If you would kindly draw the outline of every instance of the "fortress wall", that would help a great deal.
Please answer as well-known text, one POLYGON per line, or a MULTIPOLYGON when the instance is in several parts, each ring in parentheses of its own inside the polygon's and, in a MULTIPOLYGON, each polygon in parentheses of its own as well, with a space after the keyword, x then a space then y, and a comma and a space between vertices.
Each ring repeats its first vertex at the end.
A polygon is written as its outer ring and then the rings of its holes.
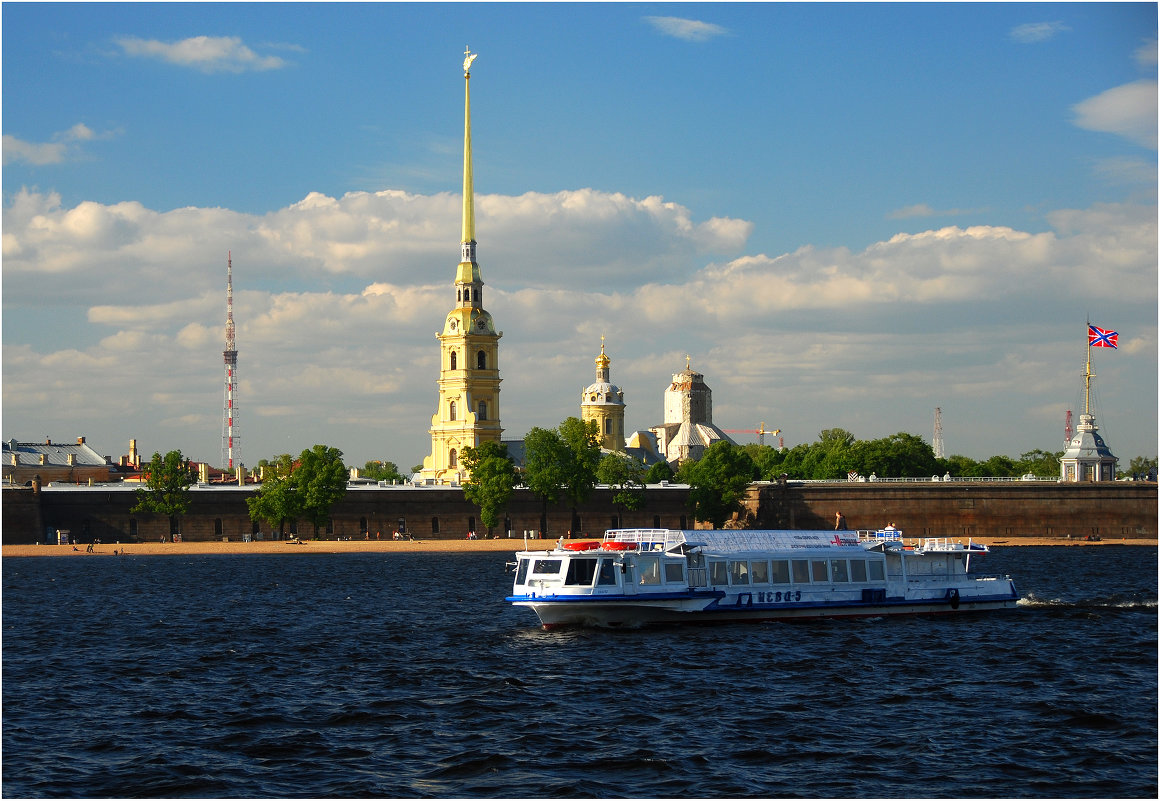
POLYGON ((1084 537, 1092 534, 1106 539, 1125 537, 1157 537, 1157 484, 1130 482, 1084 483, 1030 482, 942 483, 841 483, 809 484, 789 482, 785 485, 762 483, 751 486, 745 505, 754 528, 834 528, 835 513, 841 510, 850 529, 878 529, 892 522, 910 536, 989 537, 1084 537))
MULTIPOLYGON (((48 541, 48 532, 68 528, 81 543, 97 538, 106 543, 129 542, 135 540, 154 542, 170 535, 170 520, 161 516, 129 512, 136 503, 136 493, 128 488, 78 487, 45 489, 37 502, 30 490, 11 488, 3 489, 3 544, 29 544, 48 541)), ((478 536, 486 536, 477 506, 466 501, 462 489, 398 487, 352 488, 331 510, 331 530, 321 529, 319 537, 351 539, 381 536, 386 539, 401 526, 416 539, 463 539, 473 524, 478 536)), ((614 507, 611 490, 599 489, 576 510, 580 521, 573 536, 598 536, 613 523, 612 516, 617 513, 622 527, 692 527, 692 520, 686 510, 687 489, 680 487, 650 489, 643 508, 633 513, 614 507)), ((198 488, 191 491, 192 509, 177 522, 184 541, 239 540, 254 530, 245 500, 255 491, 253 487, 198 488)), ((542 502, 528 490, 516 490, 506 512, 514 538, 521 538, 524 531, 541 531, 542 502)), ((572 530, 572 507, 563 501, 547 508, 547 533, 555 538, 572 530)), ((297 523, 296 532, 303 537, 314 537, 314 526, 303 519, 297 523)), ((263 521, 260 529, 268 539, 272 528, 263 521)), ((504 519, 492 534, 505 536, 504 519)), ((287 523, 286 534, 296 531, 287 523)))
MULTIPOLYGON (((1043 482, 884 484, 880 483, 789 484, 752 484, 745 506, 751 528, 833 529, 835 511, 843 512, 849 528, 879 528, 892 521, 911 536, 992 537, 1157 537, 1157 484, 1134 483, 1067 484, 1043 482)), ((129 512, 137 500, 132 490, 82 487, 34 491, 23 488, 3 489, 3 544, 28 544, 47 541, 49 532, 67 528, 83 543, 97 537, 107 543, 132 541, 131 521, 136 521, 136 539, 154 542, 170 532, 168 519, 129 512)), ((474 518, 476 534, 485 536, 478 508, 465 500, 461 489, 399 487, 351 489, 332 511, 332 529, 319 535, 330 538, 388 537, 402 523, 416 539, 464 539, 474 518)), ((644 507, 636 513, 614 508, 611 489, 599 489, 577 511, 581 521, 573 536, 599 536, 618 513, 621 527, 691 528, 694 523, 686 508, 686 487, 650 487, 644 507)), ((178 522, 186 541, 239 540, 253 530, 245 500, 255 490, 235 488, 194 489, 192 510, 178 522)), ((542 503, 528 490, 517 490, 506 510, 514 538, 541 529, 542 503)), ((558 537, 572 529, 571 507, 563 501, 547 508, 547 536, 558 537)), ((302 537, 314 537, 313 525, 300 520, 296 530, 302 537)), ((504 536, 503 520, 493 533, 504 536)), ((270 527, 263 522, 261 530, 269 537, 270 527)))

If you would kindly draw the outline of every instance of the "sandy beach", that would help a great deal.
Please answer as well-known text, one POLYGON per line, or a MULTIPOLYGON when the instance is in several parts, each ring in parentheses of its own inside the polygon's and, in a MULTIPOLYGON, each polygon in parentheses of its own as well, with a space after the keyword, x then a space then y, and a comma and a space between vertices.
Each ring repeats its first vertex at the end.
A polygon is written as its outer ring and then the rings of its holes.
MULTIPOLYGON (((512 552, 524 549, 524 540, 510 539, 449 540, 441 539, 406 541, 346 541, 302 540, 300 545, 285 541, 237 542, 126 543, 105 543, 95 546, 92 554, 87 552, 87 545, 2 545, 2 558, 41 556, 70 557, 128 555, 271 554, 386 552, 512 552)), ((995 546, 1085 546, 1122 545, 1157 546, 1157 539, 1106 539, 1096 542, 1056 538, 1010 537, 1006 538, 976 538, 972 541, 995 546)), ((528 547, 533 550, 548 550, 554 545, 555 539, 527 540, 528 547)))

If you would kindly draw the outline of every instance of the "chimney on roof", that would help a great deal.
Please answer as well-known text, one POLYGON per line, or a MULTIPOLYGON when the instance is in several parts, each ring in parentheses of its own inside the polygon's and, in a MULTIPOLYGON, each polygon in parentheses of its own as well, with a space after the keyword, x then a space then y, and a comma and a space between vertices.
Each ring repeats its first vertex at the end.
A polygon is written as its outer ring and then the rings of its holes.
POLYGON ((77 439, 77 445, 84 445, 87 439, 83 436, 78 436, 77 439))
POLYGON ((138 458, 136 439, 130 439, 130 444, 129 448, 128 461, 130 465, 136 468, 140 468, 139 456, 138 458))
POLYGON ((67 456, 67 464, 70 466, 75 466, 76 462, 76 453, 68 453, 67 456))
POLYGON ((52 445, 51 439, 47 437, 46 436, 45 443, 47 445, 52 445))
POLYGON ((47 455, 42 453, 43 454, 39 454, 39 465, 47 465, 47 455))

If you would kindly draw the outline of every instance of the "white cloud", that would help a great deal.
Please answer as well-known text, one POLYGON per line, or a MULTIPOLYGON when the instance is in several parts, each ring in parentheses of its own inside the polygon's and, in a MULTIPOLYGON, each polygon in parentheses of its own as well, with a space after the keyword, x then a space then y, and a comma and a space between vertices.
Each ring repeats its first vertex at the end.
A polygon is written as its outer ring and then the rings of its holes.
MULTIPOLYGON (((989 440, 986 426, 947 447, 979 457, 1042 446, 1040 410, 1070 398, 1086 312, 1114 324, 1131 347, 1116 353, 1154 394, 1156 376, 1157 228, 1155 207, 1111 204, 1051 213, 1049 230, 1033 232, 998 226, 947 227, 897 235, 861 250, 807 247, 781 255, 745 254, 749 222, 714 218, 699 223, 689 209, 660 199, 588 191, 481 197, 477 210, 486 304, 500 330, 504 436, 521 437, 531 425, 553 426, 577 411, 579 390, 591 381, 601 333, 607 334, 614 381, 626 390, 630 429, 658 423, 664 387, 689 352, 714 392, 714 418, 724 427, 748 428, 763 420, 786 430, 788 444, 812 440, 821 428, 840 425, 863 437, 927 430, 932 406, 943 406, 951 441, 952 409, 987 407, 1026 432, 1027 441, 989 440)), ((62 205, 59 197, 25 190, 4 209, 4 411, 9 435, 21 437, 99 425, 111 454, 136 436, 144 450, 178 447, 195 458, 218 458, 223 375, 225 251, 233 251, 243 453, 246 463, 323 442, 341 447, 353 462, 387 457, 408 468, 425 454, 438 377, 436 332, 454 300, 452 287, 459 229, 456 197, 395 192, 315 195, 265 216, 194 207, 158 213, 137 203, 62 205), (48 298, 63 298, 85 310, 65 345, 45 344, 64 322, 29 312, 48 298)), ((1102 369, 1101 378, 1132 394, 1121 377, 1102 369)))
POLYGON ((1054 38, 1058 34, 1071 29, 1060 21, 1051 21, 1049 22, 1039 22, 1027 23, 1015 26, 1010 32, 1010 39, 1020 43, 1032 43, 1044 41, 1054 38))
POLYGON ((51 141, 42 143, 28 142, 7 134, 3 136, 3 161, 5 165, 12 163, 25 163, 37 166, 52 164, 59 164, 77 157, 80 153, 75 143, 110 137, 112 132, 99 135, 83 123, 77 123, 65 131, 54 134, 51 141))
POLYGON ((699 42, 727 34, 727 29, 715 24, 701 21, 669 16, 646 16, 644 19, 662 34, 687 41, 699 42))
POLYGON ((126 55, 152 58, 180 66, 191 67, 207 73, 228 72, 262 71, 281 68, 288 65, 285 60, 277 56, 257 54, 238 37, 222 37, 196 36, 174 42, 165 42, 134 37, 122 37, 114 41, 126 55))
POLYGON ((1117 134, 1146 147, 1157 149, 1157 80, 1140 80, 1135 82, 1112 88, 1072 106, 1076 116, 1075 124, 1082 128, 1117 134))

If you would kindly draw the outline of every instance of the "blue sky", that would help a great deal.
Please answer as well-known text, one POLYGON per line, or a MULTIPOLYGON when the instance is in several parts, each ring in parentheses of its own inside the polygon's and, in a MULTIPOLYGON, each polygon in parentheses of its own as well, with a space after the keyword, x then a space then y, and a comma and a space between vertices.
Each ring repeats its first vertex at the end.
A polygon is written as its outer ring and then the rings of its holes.
POLYGON ((935 406, 941 407, 947 451, 977 457, 1062 447, 1064 412, 1081 407, 1085 319, 1121 331, 1119 351, 1097 353, 1099 423, 1114 452, 1126 459, 1157 453, 1156 4, 406 4, 7 4, 3 5, 3 437, 21 439, 86 437, 100 451, 119 456, 134 436, 144 451, 176 449, 215 463, 220 455, 225 253, 233 251, 244 462, 324 443, 342 448, 352 464, 380 457, 409 468, 427 453, 437 374, 436 330, 448 308, 458 253, 464 45, 473 49, 472 111, 479 261, 501 340, 501 418, 510 439, 575 414, 604 332, 614 379, 625 391, 631 430, 661 423, 663 390, 688 353, 714 391, 714 422, 726 428, 780 427, 789 446, 836 425, 867 439, 903 430, 930 438, 935 406))

